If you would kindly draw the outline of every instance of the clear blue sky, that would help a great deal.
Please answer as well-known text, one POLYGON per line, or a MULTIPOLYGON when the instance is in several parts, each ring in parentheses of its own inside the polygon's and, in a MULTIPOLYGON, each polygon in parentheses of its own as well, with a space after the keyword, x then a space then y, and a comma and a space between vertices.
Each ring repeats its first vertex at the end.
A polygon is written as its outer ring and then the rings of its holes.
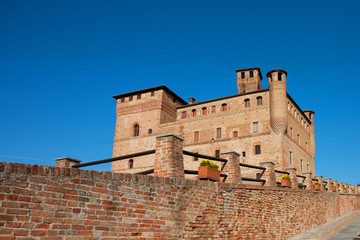
MULTIPOLYGON (((360 133, 360 111, 358 100, 358 80, 360 61, 360 1, 354 1, 155 1, 39 1, 1 0, 0 8, 0 161, 4 161, 48 165, 54 165, 54 158, 68 156, 87 162, 111 157, 115 123, 115 101, 113 95, 164 84, 184 99, 192 96, 201 101, 237 93, 235 69, 260 66, 263 74, 274 68, 282 68, 288 72, 287 85, 288 91, 302 109, 311 109, 315 111, 317 152, 316 157, 316 174, 353 184, 360 183, 359 139, 360 133)), ((109 164, 94 167, 89 169, 109 170, 109 164)), ((263 87, 267 87, 267 80, 263 79, 263 87)))

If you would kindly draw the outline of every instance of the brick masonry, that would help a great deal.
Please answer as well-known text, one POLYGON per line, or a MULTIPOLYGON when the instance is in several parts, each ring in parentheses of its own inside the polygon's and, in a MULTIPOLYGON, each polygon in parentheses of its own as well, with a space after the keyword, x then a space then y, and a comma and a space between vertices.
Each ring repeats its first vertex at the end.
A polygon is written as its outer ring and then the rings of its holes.
POLYGON ((345 214, 360 209, 360 195, 327 192, 244 185, 232 183, 219 183, 186 179, 181 177, 170 178, 166 177, 135 175, 119 173, 81 170, 77 169, 9 163, 0 163, 0 240, 23 239, 66 240, 87 239, 218 239, 285 239, 345 214))

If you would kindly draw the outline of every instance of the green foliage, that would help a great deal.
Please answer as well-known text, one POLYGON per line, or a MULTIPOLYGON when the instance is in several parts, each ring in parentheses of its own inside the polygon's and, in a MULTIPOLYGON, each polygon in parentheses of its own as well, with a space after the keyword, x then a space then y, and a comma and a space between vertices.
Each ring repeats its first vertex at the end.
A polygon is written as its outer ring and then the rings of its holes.
POLYGON ((303 184, 302 183, 298 183, 298 186, 301 190, 303 186, 303 184))
POLYGON ((348 188, 345 186, 342 188, 346 190, 348 188))
POLYGON ((322 185, 317 181, 313 184, 316 185, 322 185))
POLYGON ((332 187, 336 188, 336 185, 334 184, 333 183, 332 187))
POLYGON ((210 161, 206 159, 205 159, 201 161, 200 166, 208 166, 212 168, 217 169, 219 168, 219 165, 210 161))
POLYGON ((288 174, 284 174, 281 179, 286 179, 291 180, 290 176, 288 174))
POLYGON ((277 187, 281 187, 281 184, 279 183, 277 183, 277 187))

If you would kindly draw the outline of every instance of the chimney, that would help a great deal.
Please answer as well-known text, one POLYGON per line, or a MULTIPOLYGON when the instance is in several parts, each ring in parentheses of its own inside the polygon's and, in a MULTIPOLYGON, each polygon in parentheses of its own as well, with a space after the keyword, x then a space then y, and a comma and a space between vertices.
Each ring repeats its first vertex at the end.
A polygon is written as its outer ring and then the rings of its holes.
POLYGON ((189 99, 189 104, 194 104, 195 100, 195 98, 191 97, 187 99, 189 99))

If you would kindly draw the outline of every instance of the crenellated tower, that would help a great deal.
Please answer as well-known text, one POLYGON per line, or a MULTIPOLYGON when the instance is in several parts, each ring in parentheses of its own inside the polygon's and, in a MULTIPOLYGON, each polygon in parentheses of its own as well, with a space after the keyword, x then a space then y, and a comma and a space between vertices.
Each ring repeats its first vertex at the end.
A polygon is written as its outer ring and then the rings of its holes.
POLYGON ((249 92, 259 90, 261 89, 261 85, 262 75, 259 67, 254 67, 252 68, 238 69, 234 71, 237 73, 237 80, 238 92, 241 93, 249 92))
POLYGON ((287 115, 287 99, 286 82, 287 72, 281 69, 277 69, 268 71, 267 76, 269 84, 270 98, 270 120, 271 126, 275 134, 285 134, 287 130, 287 122, 288 124, 287 115))

